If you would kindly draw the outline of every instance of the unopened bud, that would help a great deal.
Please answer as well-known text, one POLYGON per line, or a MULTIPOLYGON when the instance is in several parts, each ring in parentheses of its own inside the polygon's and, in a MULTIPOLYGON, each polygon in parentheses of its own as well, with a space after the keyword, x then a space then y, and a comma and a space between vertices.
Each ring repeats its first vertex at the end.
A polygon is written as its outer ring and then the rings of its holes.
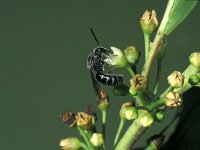
POLYGON ((131 46, 127 47, 124 51, 124 53, 128 62, 132 65, 134 65, 138 62, 140 55, 140 51, 138 51, 134 46, 131 46))
POLYGON ((200 83, 200 77, 197 75, 191 75, 189 78, 188 82, 192 85, 196 85, 200 83))
POLYGON ((182 87, 184 82, 184 77, 181 72, 177 71, 173 71, 168 77, 167 76, 168 82, 172 87, 177 88, 182 87))
POLYGON ((121 119, 127 120, 125 119, 127 119, 125 115, 125 111, 129 108, 134 106, 134 105, 133 101, 128 101, 130 102, 127 102, 123 104, 122 104, 119 114, 121 119))
POLYGON ((113 91, 114 95, 119 96, 125 96, 129 94, 129 87, 123 84, 116 86, 113 88, 113 91))
POLYGON ((124 111, 124 115, 127 120, 131 120, 136 119, 138 115, 137 110, 135 107, 129 107, 124 111))
POLYGON ((195 52, 191 54, 189 58, 191 64, 195 67, 200 68, 200 52, 195 52))
POLYGON ((99 133, 93 133, 91 138, 90 139, 91 144, 96 147, 102 146, 104 143, 103 135, 99 133))
POLYGON ((111 49, 113 52, 113 54, 111 54, 103 61, 105 62, 109 65, 114 68, 126 68, 128 66, 128 62, 123 52, 119 49, 115 47, 111 47, 111 49))
POLYGON ((181 105, 182 103, 182 99, 179 93, 171 92, 170 92, 166 94, 165 99, 165 105, 169 107, 176 107, 181 105))
POLYGON ((62 121, 68 125, 70 126, 68 127, 71 127, 75 125, 76 125, 77 118, 75 114, 71 112, 67 111, 63 111, 61 115, 62 121))
POLYGON ((155 10, 152 10, 151 12, 147 10, 146 10, 142 17, 141 17, 140 21, 141 27, 144 33, 149 35, 156 29, 158 25, 158 21, 157 19, 155 10))
POLYGON ((130 87, 129 92, 132 96, 134 96, 138 95, 138 91, 137 90, 132 88, 133 87, 130 87))
POLYGON ((147 78, 146 78, 139 74, 136 74, 130 81, 131 87, 136 90, 145 90, 147 87, 147 78))
POLYGON ((148 127, 152 125, 154 121, 154 119, 152 115, 152 114, 145 110, 140 110, 141 115, 140 120, 140 122, 143 127, 148 127))
POLYGON ((81 143, 79 139, 72 137, 68 137, 70 138, 63 139, 61 140, 59 145, 60 145, 62 150, 79 150, 81 147, 81 143))
POLYGON ((160 149, 164 141, 165 136, 161 135, 155 135, 151 137, 147 140, 147 142, 149 149, 153 150, 157 150, 160 149))
POLYGON ((165 117, 164 113, 161 111, 160 111, 156 113, 156 117, 157 121, 161 122, 164 121, 165 117))
POLYGON ((100 110, 104 110, 108 108, 109 106, 109 99, 106 93, 102 88, 100 91, 97 99, 98 107, 100 110))
POLYGON ((78 112, 77 115, 77 126, 83 129, 87 130, 91 130, 93 126, 92 117, 92 116, 87 114, 87 113, 82 112, 78 112))

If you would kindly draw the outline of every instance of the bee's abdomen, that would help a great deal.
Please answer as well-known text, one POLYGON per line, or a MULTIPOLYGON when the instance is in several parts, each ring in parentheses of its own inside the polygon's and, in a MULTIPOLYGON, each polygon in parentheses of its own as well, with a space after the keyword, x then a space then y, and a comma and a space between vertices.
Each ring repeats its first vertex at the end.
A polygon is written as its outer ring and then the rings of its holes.
POLYGON ((96 72, 96 79, 103 84, 105 84, 111 86, 116 86, 122 84, 124 77, 121 75, 117 75, 103 74, 98 72, 97 74, 96 72))

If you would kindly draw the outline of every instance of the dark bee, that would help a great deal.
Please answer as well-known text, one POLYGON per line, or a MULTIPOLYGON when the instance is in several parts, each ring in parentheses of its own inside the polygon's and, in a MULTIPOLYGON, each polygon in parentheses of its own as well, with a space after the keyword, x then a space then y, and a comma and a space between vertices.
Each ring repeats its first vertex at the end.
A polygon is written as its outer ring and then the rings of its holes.
MULTIPOLYGON (((113 75, 105 73, 104 74, 105 65, 104 60, 110 55, 107 49, 103 47, 99 46, 99 43, 92 29, 91 30, 92 34, 96 41, 98 45, 98 47, 94 49, 92 53, 89 54, 87 61, 87 67, 91 72, 92 80, 96 80, 98 80, 100 83, 105 84, 111 86, 116 86, 120 84, 122 84, 123 80, 123 75, 113 75)), ((97 82, 93 81, 93 87, 95 82, 96 85, 96 83, 97 82)))

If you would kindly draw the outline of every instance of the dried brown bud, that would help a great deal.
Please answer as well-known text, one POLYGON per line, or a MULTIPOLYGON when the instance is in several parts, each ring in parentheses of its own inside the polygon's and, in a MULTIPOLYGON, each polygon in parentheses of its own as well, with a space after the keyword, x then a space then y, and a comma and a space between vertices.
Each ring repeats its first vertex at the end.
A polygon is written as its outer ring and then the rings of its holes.
POLYGON ((136 74, 130 81, 131 87, 136 90, 143 90, 147 88, 147 78, 146 78, 139 74, 136 74))
POLYGON ((152 145, 150 146, 155 147, 158 149, 160 149, 160 148, 162 145, 164 141, 165 136, 163 135, 155 135, 151 137, 147 140, 148 145, 152 145))
POLYGON ((75 125, 77 120, 76 115, 74 113, 67 111, 63 111, 61 115, 62 121, 70 126, 70 127, 75 125))
POLYGON ((82 112, 78 112, 77 115, 77 126, 82 128, 86 130, 91 130, 93 125, 92 120, 92 116, 86 113, 82 112))

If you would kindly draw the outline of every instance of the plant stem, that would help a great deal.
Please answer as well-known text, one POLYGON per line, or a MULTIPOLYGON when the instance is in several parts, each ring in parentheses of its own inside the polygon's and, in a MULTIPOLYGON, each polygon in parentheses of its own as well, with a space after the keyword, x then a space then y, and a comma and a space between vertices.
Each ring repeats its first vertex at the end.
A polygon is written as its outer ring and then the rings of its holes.
POLYGON ((159 84, 161 73, 161 62, 163 62, 158 60, 157 63, 157 69, 156 80, 155 84, 154 95, 158 93, 157 92, 159 84))
POLYGON ((106 134, 106 121, 107 113, 107 109, 103 109, 102 112, 102 132, 104 139, 105 142, 106 134))
POLYGON ((144 36, 145 48, 145 62, 147 60, 150 48, 150 35, 149 34, 145 34, 144 32, 144 36))
POLYGON ((81 142, 81 147, 85 150, 89 150, 87 146, 86 147, 85 143, 81 142))
POLYGON ((164 98, 162 98, 154 102, 149 106, 148 107, 149 110, 153 110, 158 107, 164 105, 164 98))
POLYGON ((121 119, 120 122, 117 133, 115 137, 114 144, 113 146, 114 148, 117 143, 119 139, 119 137, 123 128, 125 123, 125 119, 121 119))
POLYGON ((115 149, 116 150, 129 150, 127 149, 131 148, 132 144, 134 144, 139 138, 143 133, 144 132, 146 128, 145 128, 141 125, 139 120, 140 118, 138 117, 127 130, 117 145, 115 149))
POLYGON ((135 74, 131 66, 129 64, 126 69, 127 69, 131 76, 134 77, 135 75, 135 74))
POLYGON ((89 149, 90 150, 95 150, 95 149, 91 144, 87 135, 83 129, 79 127, 77 127, 78 130, 81 136, 82 136, 86 143, 89 149))
POLYGON ((169 15, 173 6, 174 0, 169 0, 162 20, 156 35, 153 43, 151 48, 149 52, 148 58, 145 62, 144 66, 143 67, 142 74, 144 77, 148 77, 149 73, 153 63, 153 61, 160 47, 162 41, 165 36, 165 32, 164 32, 166 27, 168 23, 169 17, 169 15))

